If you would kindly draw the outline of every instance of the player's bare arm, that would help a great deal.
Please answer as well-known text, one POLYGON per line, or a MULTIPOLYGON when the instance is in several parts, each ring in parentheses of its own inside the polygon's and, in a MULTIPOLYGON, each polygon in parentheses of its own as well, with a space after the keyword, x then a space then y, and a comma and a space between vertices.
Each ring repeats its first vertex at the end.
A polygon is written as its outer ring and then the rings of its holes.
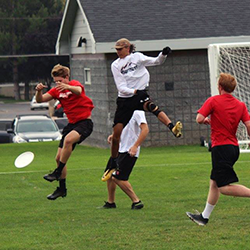
POLYGON ((209 125, 210 123, 210 118, 208 117, 204 117, 202 114, 198 113, 196 118, 196 122, 200 124, 202 124, 209 125))
POLYGON ((134 157, 136 155, 138 148, 143 142, 146 138, 149 132, 149 129, 147 124, 143 123, 140 126, 141 130, 140 134, 137 140, 133 146, 129 149, 129 152, 130 156, 134 157))
POLYGON ((80 95, 82 92, 82 88, 79 86, 72 86, 66 83, 65 83, 58 81, 57 83, 56 81, 56 85, 55 88, 60 91, 67 90, 68 90, 77 95, 80 95))
POLYGON ((246 127, 248 135, 249 137, 250 135, 250 121, 248 121, 244 123, 246 127))
POLYGON ((47 94, 43 94, 42 91, 44 88, 48 88, 47 86, 42 84, 43 83, 39 83, 36 87, 35 90, 36 88, 36 100, 38 103, 45 102, 52 100, 53 98, 52 96, 46 93, 47 94))

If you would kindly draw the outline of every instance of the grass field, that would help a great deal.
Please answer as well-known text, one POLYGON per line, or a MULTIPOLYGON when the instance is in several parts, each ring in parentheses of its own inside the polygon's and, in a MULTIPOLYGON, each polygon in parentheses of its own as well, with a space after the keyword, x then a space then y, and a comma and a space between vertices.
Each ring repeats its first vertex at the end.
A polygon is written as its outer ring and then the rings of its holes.
MULTIPOLYGON (((131 201, 121 190, 117 189, 116 202, 117 208, 112 210, 98 209, 107 198, 106 184, 100 180, 109 155, 109 150, 81 146, 77 146, 68 164, 68 175, 67 182, 68 194, 66 198, 59 198, 55 201, 50 201, 45 197, 55 190, 57 183, 50 183, 43 180, 42 176, 55 168, 54 158, 56 153, 57 143, 44 143, 10 144, 0 145, 1 158, 0 173, 1 192, 0 201, 0 249, 13 250, 42 249, 74 250, 83 249, 105 249, 110 250, 117 249, 164 249, 200 249, 212 250, 223 249, 250 249, 250 200, 245 198, 237 198, 221 196, 207 226, 203 227, 197 225, 187 218, 185 212, 196 209, 202 211, 205 205, 209 182, 210 166, 210 154, 205 147, 195 146, 188 146, 153 148, 143 148, 130 179, 135 191, 146 206, 141 210, 131 210, 131 201), (34 151, 35 159, 28 167, 21 169, 15 168, 13 163, 16 157, 24 151, 34 151)), ((242 154, 235 167, 241 184, 245 185, 250 187, 250 154, 242 154)))

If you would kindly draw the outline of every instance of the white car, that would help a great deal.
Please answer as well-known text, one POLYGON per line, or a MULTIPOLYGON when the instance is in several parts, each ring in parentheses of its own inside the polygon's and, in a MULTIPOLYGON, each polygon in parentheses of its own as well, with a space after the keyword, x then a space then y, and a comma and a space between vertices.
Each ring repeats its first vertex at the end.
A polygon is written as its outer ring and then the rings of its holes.
POLYGON ((30 103, 30 108, 31 110, 40 109, 49 109, 49 104, 48 102, 38 103, 37 104, 36 99, 34 95, 30 103))
POLYGON ((56 123, 49 116, 45 115, 18 115, 13 121, 11 129, 6 130, 8 133, 12 134, 13 142, 16 143, 34 142, 49 141, 57 141, 61 139, 62 135, 56 123))

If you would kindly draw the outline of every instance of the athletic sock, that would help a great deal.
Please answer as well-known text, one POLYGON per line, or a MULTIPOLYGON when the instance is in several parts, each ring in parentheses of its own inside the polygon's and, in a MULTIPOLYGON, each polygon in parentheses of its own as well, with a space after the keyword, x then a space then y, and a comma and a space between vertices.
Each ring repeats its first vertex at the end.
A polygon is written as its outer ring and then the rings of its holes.
POLYGON ((66 164, 67 163, 62 163, 60 160, 57 170, 61 173, 63 169, 66 164))
POLYGON ((216 205, 212 205, 207 202, 204 210, 202 213, 203 218, 208 219, 209 219, 210 216, 215 206, 216 205))
POLYGON ((59 186, 61 190, 66 190, 66 179, 61 179, 59 182, 59 186))
POLYGON ((172 122, 167 125, 170 130, 171 132, 172 130, 174 127, 174 126, 172 122))

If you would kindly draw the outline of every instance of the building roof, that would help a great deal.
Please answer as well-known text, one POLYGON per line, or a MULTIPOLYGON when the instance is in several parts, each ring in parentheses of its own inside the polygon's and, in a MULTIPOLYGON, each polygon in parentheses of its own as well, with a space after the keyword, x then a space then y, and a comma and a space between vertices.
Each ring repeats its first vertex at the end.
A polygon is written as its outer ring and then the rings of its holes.
MULTIPOLYGON (((180 0, 143 0, 139 1, 129 0, 104 0, 67 0, 68 7, 75 2, 81 10, 87 22, 92 33, 95 44, 108 44, 108 47, 121 37, 125 37, 132 41, 141 41, 143 46, 150 42, 159 43, 164 42, 176 47, 176 49, 192 49, 196 47, 205 47, 212 42, 243 42, 250 41, 250 36, 249 17, 250 7, 247 0, 243 0, 239 1, 231 0, 224 1, 220 0, 211 0, 207 1, 201 0, 190 0, 186 1, 180 0), (184 46, 185 42, 188 45, 184 46)), ((61 30, 62 33, 67 20, 63 19, 61 30)), ((67 16, 75 17, 73 12, 67 16)), ((66 12, 70 11, 70 8, 65 8, 66 12)), ((104 50, 105 46, 99 48, 104 50)))

